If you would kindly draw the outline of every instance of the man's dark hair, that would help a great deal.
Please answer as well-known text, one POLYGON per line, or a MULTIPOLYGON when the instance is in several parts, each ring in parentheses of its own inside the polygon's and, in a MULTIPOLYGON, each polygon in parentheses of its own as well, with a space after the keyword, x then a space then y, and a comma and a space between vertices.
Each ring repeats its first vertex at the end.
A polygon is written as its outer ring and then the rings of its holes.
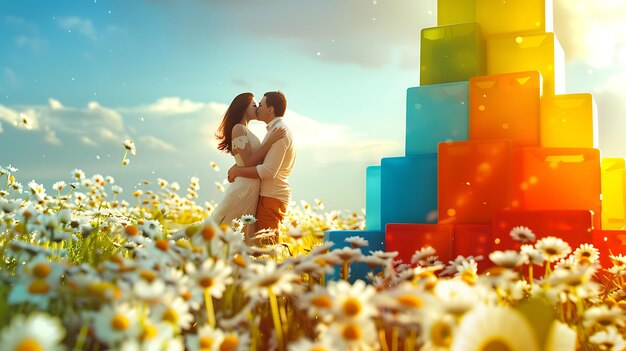
POLYGON ((276 117, 280 117, 284 116, 286 109, 287 104, 285 96, 281 91, 271 91, 265 93, 267 107, 274 107, 274 113, 276 117))

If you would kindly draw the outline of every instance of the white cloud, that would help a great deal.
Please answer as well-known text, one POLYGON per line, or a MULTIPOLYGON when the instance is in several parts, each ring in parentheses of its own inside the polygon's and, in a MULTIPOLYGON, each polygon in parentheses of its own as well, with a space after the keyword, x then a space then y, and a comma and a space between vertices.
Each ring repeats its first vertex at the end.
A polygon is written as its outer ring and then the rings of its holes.
POLYGON ((626 64, 626 20, 626 3, 618 0, 598 0, 594 1, 584 0, 555 0, 555 32, 565 51, 567 58, 581 60, 593 67, 608 67, 618 64, 626 64))
POLYGON ((173 145, 166 142, 156 137, 152 136, 141 136, 136 143, 137 147, 140 148, 143 146, 156 151, 161 151, 165 152, 172 153, 176 151, 176 149, 173 145))
POLYGON ((14 71, 7 67, 5 67, 4 70, 4 76, 5 80, 9 86, 15 87, 15 86, 19 85, 19 80, 17 76, 14 71))
POLYGON ((91 20, 81 18, 73 16, 69 17, 63 17, 58 19, 59 25, 64 29, 70 31, 74 30, 77 31, 84 36, 92 40, 96 40, 98 34, 91 21, 91 20))
POLYGON ((24 47, 28 48, 34 52, 41 52, 47 45, 47 41, 37 36, 24 35, 20 35, 15 38, 15 44, 20 47, 24 47))
POLYGON ((44 139, 47 143, 55 145, 61 145, 61 140, 57 137, 56 132, 48 128, 46 128, 45 135, 44 139))
POLYGON ((159 116, 164 116, 186 114, 197 112, 204 108, 205 104, 177 97, 164 97, 149 105, 142 105, 137 107, 127 108, 120 108, 119 110, 125 113, 144 114, 151 114, 159 116))
POLYGON ((97 146, 98 144, 90 138, 87 136, 81 136, 79 139, 83 144, 93 146, 97 146))

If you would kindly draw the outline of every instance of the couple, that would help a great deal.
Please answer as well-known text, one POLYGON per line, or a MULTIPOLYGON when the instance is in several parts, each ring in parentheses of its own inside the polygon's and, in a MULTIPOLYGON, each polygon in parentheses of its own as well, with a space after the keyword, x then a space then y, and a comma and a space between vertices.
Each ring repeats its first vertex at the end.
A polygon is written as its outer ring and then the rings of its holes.
POLYGON ((240 93, 231 103, 215 135, 219 141, 218 149, 234 156, 236 164, 228 170, 229 186, 222 200, 214 211, 211 218, 218 225, 226 224, 230 226, 231 221, 247 214, 255 215, 257 220, 255 229, 253 224, 249 224, 245 231, 246 242, 251 243, 253 233, 262 230, 277 230, 286 213, 291 194, 288 178, 293 168, 295 157, 292 135, 282 119, 286 110, 286 97, 281 91, 266 92, 258 106, 252 93, 240 93), (248 128, 248 123, 255 119, 266 123, 268 132, 262 143, 248 128))

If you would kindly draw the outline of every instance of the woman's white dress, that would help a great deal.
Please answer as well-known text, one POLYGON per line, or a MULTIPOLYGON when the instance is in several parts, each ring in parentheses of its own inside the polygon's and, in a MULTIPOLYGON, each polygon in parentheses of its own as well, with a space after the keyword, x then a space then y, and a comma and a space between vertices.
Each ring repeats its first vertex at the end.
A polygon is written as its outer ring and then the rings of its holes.
MULTIPOLYGON (((258 202, 260 189, 260 179, 237 177, 234 182, 229 184, 225 191, 224 197, 215 209, 211 217, 214 222, 219 225, 224 224, 230 224, 233 219, 239 218, 244 215, 249 214, 256 216, 256 210, 258 202)), ((248 148, 253 152, 260 148, 261 143, 257 137, 244 125, 245 134, 232 140, 232 150, 243 149, 248 148)), ((239 154, 235 154, 234 157, 237 166, 246 166, 239 154)))

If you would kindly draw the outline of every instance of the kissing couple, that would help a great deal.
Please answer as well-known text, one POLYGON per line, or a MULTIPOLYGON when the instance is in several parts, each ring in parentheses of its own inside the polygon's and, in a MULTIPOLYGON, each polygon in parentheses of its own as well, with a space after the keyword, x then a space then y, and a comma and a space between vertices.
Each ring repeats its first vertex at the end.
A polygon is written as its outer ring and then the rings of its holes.
POLYGON ((219 142, 217 149, 233 156, 236 164, 228 170, 228 179, 230 183, 223 198, 210 217, 218 225, 230 225, 232 221, 246 215, 255 215, 256 223, 247 223, 244 233, 246 243, 254 244, 254 233, 264 230, 276 232, 274 238, 278 240, 278 229, 287 212, 287 206, 291 198, 291 191, 288 180, 294 165, 295 155, 292 133, 283 120, 287 104, 285 96, 281 91, 271 91, 265 93, 258 105, 252 93, 246 92, 235 97, 228 108, 215 135, 219 142), (268 131, 262 143, 248 128, 248 124, 252 119, 265 123, 268 131))

